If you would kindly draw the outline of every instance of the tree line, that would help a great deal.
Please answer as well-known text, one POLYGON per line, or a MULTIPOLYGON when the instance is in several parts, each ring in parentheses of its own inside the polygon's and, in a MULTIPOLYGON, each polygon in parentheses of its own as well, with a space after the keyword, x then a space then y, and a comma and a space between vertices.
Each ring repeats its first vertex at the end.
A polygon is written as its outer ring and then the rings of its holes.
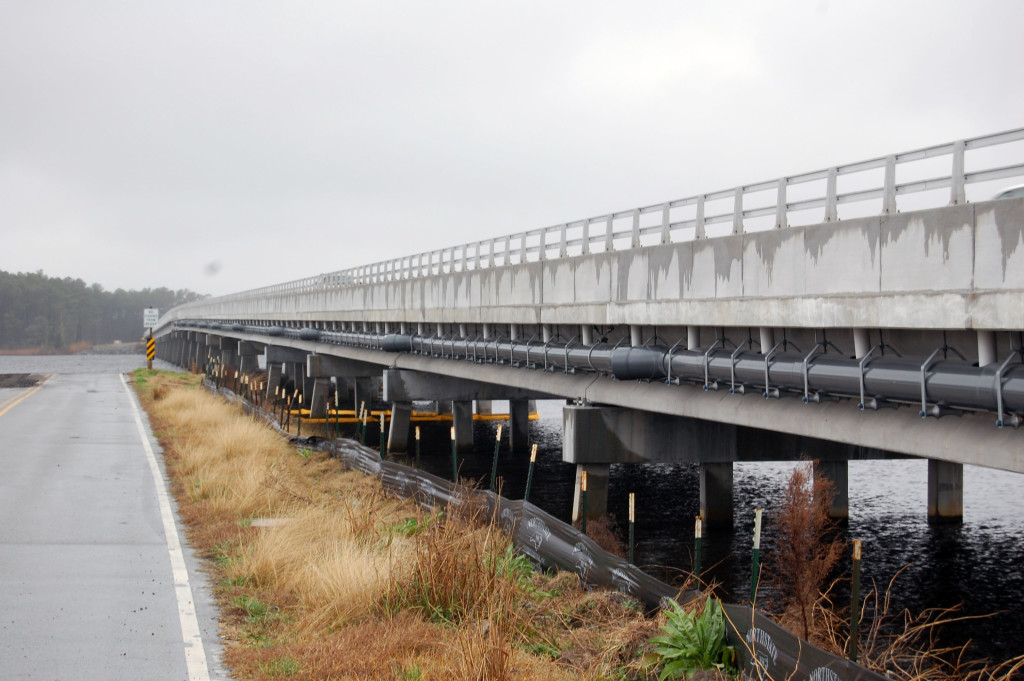
POLYGON ((146 307, 158 308, 161 313, 177 305, 205 297, 189 290, 171 290, 166 288, 106 291, 98 284, 88 285, 81 279, 47 277, 41 270, 34 273, 11 273, 0 271, 0 349, 36 348, 55 351, 66 350, 74 345, 98 345, 117 341, 130 342, 139 341, 144 335, 143 312, 146 307))

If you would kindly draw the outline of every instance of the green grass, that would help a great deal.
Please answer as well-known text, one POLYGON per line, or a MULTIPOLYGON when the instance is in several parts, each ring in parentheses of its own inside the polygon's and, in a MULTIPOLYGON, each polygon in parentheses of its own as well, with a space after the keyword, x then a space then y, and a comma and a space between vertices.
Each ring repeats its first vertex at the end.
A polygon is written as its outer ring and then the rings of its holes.
POLYGON ((293 658, 286 656, 287 657, 278 658, 270 662, 258 664, 260 669, 263 673, 272 676, 289 676, 297 674, 301 669, 301 665, 293 658))

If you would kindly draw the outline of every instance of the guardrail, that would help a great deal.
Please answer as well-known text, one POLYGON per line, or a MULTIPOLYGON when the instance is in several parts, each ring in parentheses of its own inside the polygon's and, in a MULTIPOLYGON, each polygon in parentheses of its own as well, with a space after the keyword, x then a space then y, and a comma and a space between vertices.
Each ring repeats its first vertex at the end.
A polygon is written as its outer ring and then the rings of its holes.
POLYGON ((828 223, 839 219, 839 206, 880 200, 879 216, 898 212, 898 197, 949 188, 948 200, 914 207, 927 208, 966 203, 966 185, 1024 176, 1024 163, 966 170, 966 152, 989 147, 1003 147, 1011 155, 1024 157, 1024 147, 1010 150, 1006 145, 1024 140, 1024 128, 1011 130, 806 173, 579 220, 510 235, 463 244, 254 289, 217 298, 220 302, 297 293, 311 293, 355 285, 394 281, 612 251, 708 238, 708 228, 725 224, 725 234, 744 234, 750 220, 774 218, 774 229, 788 228, 795 213, 820 210, 813 222, 828 223), (949 157, 949 173, 924 179, 901 179, 897 171, 912 170, 911 164, 943 157, 949 157), (839 191, 840 177, 850 189, 839 191), (791 201, 791 193, 807 194, 791 201))

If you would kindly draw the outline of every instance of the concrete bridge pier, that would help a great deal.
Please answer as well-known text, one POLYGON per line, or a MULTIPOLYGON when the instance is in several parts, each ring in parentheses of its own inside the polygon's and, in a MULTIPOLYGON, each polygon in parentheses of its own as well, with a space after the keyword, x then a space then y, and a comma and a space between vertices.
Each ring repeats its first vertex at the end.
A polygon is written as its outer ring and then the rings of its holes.
POLYGON ((239 358, 237 352, 237 346, 233 346, 227 341, 230 339, 224 339, 220 349, 219 356, 221 364, 225 369, 224 378, 225 383, 233 389, 237 389, 237 381, 241 380, 234 375, 239 371, 239 358))
POLYGON ((378 403, 379 393, 378 385, 372 377, 355 377, 353 380, 354 386, 353 390, 354 410, 358 413, 364 402, 367 410, 371 409, 378 403))
POLYGON ((710 527, 731 527, 734 519, 734 506, 733 483, 734 474, 732 462, 701 462, 699 466, 699 485, 700 513, 704 524, 710 527))
MULTIPOLYGON (((563 460, 586 467, 616 463, 673 462, 695 462, 700 464, 700 488, 701 514, 708 525, 731 526, 733 519, 733 463, 737 457, 737 428, 728 424, 677 417, 626 408, 585 405, 565 405, 563 413, 563 460)), ((594 494, 590 494, 588 478, 588 514, 591 507, 591 497, 595 509, 607 507, 607 481, 601 482, 602 471, 598 471, 594 494)))
POLYGON ((523 399, 514 399, 509 401, 509 441, 510 451, 514 454, 522 454, 528 452, 530 447, 529 436, 529 400, 523 399))
POLYGON ((261 345, 248 341, 239 341, 237 350, 239 361, 239 368, 240 372, 250 375, 256 373, 259 369, 259 355, 263 354, 263 349, 261 345))
POLYGON ((585 470, 587 474, 587 520, 602 518, 607 512, 609 478, 610 464, 588 464, 577 464, 572 511, 572 522, 579 522, 582 516, 582 475, 585 470))
POLYGON ((456 449, 459 452, 472 452, 474 444, 473 429, 474 424, 473 415, 473 402, 469 400, 452 401, 453 428, 454 426, 456 449))
POLYGON ((849 516, 849 462, 845 460, 816 460, 814 466, 814 475, 819 475, 832 483, 833 495, 828 514, 830 518, 838 520, 847 520, 849 516))
POLYGON ((307 396, 306 405, 310 410, 310 418, 326 418, 328 410, 328 395, 330 391, 331 383, 330 378, 320 377, 316 377, 312 379, 312 392, 307 396))
POLYGON ((963 465, 942 460, 928 459, 928 513, 929 521, 940 523, 958 523, 962 521, 963 513, 963 465))
POLYGON ((409 443, 411 428, 412 402, 394 402, 391 406, 391 419, 387 438, 387 454, 406 454, 410 452, 409 443))
MULTIPOLYGON (((266 363, 267 378, 265 399, 269 405, 275 399, 275 390, 278 389, 281 383, 282 371, 282 366, 280 362, 266 363)), ((279 398, 279 389, 276 394, 279 398)))

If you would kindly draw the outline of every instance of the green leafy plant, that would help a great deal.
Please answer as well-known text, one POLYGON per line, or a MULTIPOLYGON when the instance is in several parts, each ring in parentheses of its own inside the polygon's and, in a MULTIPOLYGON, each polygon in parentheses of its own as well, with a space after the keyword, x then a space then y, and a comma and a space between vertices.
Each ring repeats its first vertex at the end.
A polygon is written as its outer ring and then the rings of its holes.
POLYGON ((666 624, 661 630, 664 635, 651 639, 655 652, 660 656, 663 667, 658 680, 685 678, 697 670, 717 670, 727 673, 734 673, 735 652, 725 641, 725 617, 718 599, 708 597, 702 614, 698 616, 685 610, 675 601, 671 599, 666 624))

